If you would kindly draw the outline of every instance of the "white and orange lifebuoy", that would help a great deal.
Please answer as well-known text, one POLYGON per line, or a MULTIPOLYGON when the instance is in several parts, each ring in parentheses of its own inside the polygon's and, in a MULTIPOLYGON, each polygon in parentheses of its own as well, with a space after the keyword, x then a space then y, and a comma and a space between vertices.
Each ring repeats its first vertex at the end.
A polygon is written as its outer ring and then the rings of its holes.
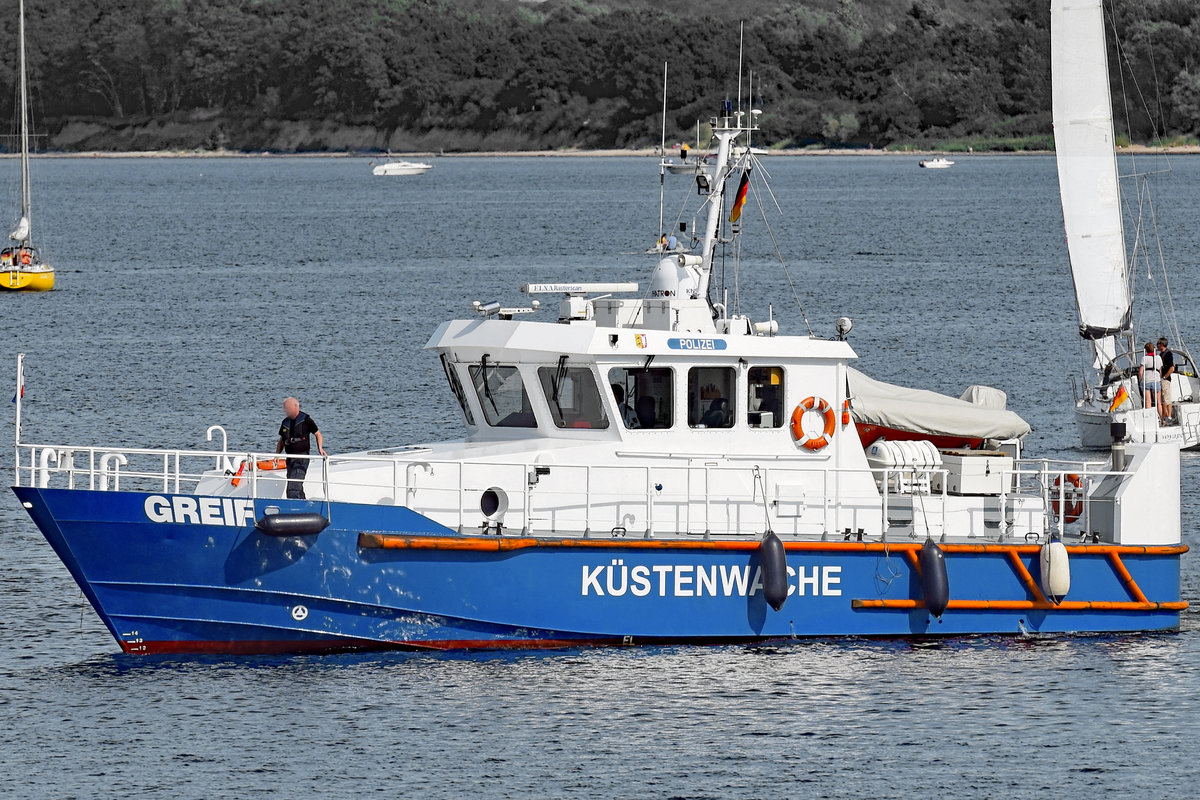
POLYGON ((1062 491, 1064 476, 1057 477, 1054 482, 1052 508, 1056 516, 1062 516, 1065 522, 1074 522, 1081 516, 1083 508, 1083 497, 1082 482, 1078 474, 1066 474, 1065 478, 1067 489, 1062 491), (1060 504, 1060 493, 1063 500, 1060 504))
POLYGON ((799 445, 812 451, 818 451, 826 447, 831 441, 836 428, 836 415, 829 403, 821 398, 810 396, 803 400, 793 413, 791 419, 791 426, 792 432, 799 445), (806 411, 814 410, 823 416, 824 424, 822 433, 818 436, 809 436, 803 429, 803 418, 806 411))
POLYGON ((280 458, 274 458, 276 459, 260 460, 256 462, 256 468, 259 470, 269 471, 276 470, 281 470, 286 468, 286 459, 280 458))

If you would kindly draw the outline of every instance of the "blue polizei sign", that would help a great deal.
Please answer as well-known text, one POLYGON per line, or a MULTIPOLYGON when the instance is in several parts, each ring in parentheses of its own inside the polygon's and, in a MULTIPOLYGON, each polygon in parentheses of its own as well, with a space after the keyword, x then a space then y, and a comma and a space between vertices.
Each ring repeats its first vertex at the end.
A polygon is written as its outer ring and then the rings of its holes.
POLYGON ((668 339, 668 347, 671 349, 685 351, 721 351, 727 349, 728 342, 722 339, 693 337, 694 338, 682 338, 674 337, 668 339))

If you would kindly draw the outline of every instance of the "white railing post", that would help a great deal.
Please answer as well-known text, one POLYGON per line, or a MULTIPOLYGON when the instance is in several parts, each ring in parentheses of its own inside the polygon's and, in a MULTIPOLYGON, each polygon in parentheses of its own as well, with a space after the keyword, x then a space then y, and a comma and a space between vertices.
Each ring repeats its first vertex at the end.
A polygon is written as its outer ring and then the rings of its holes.
POLYGON ((650 481, 650 468, 646 467, 646 539, 654 539, 654 485, 650 481))
MULTIPOLYGON (((20 352, 17 357, 15 395, 14 393, 15 411, 14 438, 16 475, 14 476, 16 485, 20 485, 19 471, 20 461, 21 422, 22 418, 23 370, 24 354, 20 352)), ((31 452, 30 474, 30 487, 34 484, 33 474, 34 460, 35 456, 31 452)))
POLYGON ((584 464, 585 474, 585 495, 584 499, 585 505, 584 532, 585 537, 590 535, 590 525, 591 509, 590 492, 592 484, 592 464, 584 464))

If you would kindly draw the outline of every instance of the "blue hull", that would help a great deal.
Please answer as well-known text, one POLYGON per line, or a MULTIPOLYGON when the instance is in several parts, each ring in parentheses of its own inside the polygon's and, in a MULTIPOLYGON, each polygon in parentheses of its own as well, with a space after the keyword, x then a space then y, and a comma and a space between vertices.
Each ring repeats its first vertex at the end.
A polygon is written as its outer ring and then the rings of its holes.
POLYGON ((245 500, 17 487, 16 494, 126 652, 292 652, 394 647, 451 648, 555 647, 583 644, 744 641, 797 636, 887 636, 1141 631, 1177 629, 1181 610, 1179 558, 1185 547, 1137 548, 1085 545, 1070 548, 1071 590, 1061 607, 1038 597, 1038 548, 1026 545, 944 545, 951 605, 939 619, 925 610, 913 543, 787 542, 788 598, 779 612, 764 600, 755 540, 732 542, 602 539, 566 540, 463 536, 405 508, 311 501, 245 500), (253 526, 270 505, 286 513, 317 512, 329 518, 330 526, 316 535, 268 536, 253 526))

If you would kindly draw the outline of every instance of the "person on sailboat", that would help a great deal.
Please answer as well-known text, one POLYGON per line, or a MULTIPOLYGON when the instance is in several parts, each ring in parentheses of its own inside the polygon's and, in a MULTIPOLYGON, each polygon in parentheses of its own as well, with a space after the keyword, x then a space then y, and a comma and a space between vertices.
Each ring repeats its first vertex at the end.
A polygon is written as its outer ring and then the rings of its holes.
POLYGON ((1144 346, 1145 354, 1139 368, 1139 379, 1143 388, 1144 408, 1149 409, 1158 407, 1160 395, 1162 360, 1155 352, 1154 344, 1146 342, 1144 346))
POLYGON ((1175 371, 1172 354, 1168 347, 1167 337, 1160 337, 1157 343, 1157 351, 1162 363, 1162 370, 1161 374, 1162 388, 1160 396, 1159 411, 1161 419, 1165 422, 1173 419, 1174 415, 1172 389, 1170 380, 1175 371))

